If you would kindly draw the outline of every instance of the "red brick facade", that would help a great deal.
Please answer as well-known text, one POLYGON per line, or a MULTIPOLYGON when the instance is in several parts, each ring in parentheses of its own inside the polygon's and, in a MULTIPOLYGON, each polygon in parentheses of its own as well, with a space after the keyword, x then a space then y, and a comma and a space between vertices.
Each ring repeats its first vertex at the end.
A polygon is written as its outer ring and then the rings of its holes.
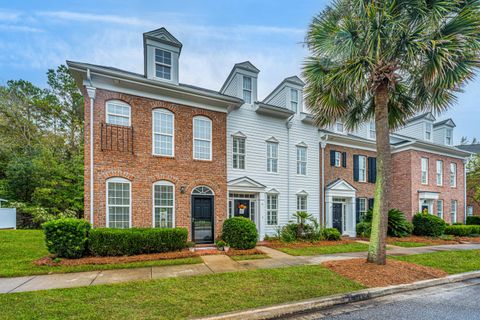
MULTIPOLYGON (((175 184, 175 226, 188 228, 191 237, 191 191, 198 186, 208 186, 214 191, 215 233, 216 238, 227 215, 226 131, 226 113, 213 111, 135 96, 97 89, 94 107, 94 226, 101 227, 106 226, 106 180, 113 177, 122 177, 131 181, 131 210, 133 227, 152 227, 152 193, 153 183, 160 180, 166 180, 175 184), (131 125, 133 129, 133 152, 111 151, 102 151, 101 142, 101 127, 105 120, 105 103, 112 99, 124 101, 131 106, 131 125), (173 158, 152 155, 152 109, 163 108, 173 112, 175 132, 173 158), (205 116, 212 120, 212 161, 193 160, 193 117, 198 115, 205 116)), ((90 111, 90 101, 86 97, 85 105, 85 217, 90 220, 90 111)), ((88 96, 84 91, 84 97, 88 96)))

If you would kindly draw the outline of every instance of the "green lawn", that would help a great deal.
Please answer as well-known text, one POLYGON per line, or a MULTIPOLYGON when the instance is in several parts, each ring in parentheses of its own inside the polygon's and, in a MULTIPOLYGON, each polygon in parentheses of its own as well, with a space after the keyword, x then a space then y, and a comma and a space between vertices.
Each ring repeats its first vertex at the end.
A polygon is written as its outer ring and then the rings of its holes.
POLYGON ((448 273, 452 274, 480 270, 480 250, 469 250, 467 251, 454 251, 438 252, 406 256, 392 257, 396 259, 443 270, 448 273))
POLYGON ((323 246, 314 246, 294 248, 287 248, 289 247, 281 248, 276 248, 276 249, 291 255, 296 256, 307 256, 318 255, 339 253, 368 251, 368 244, 354 242, 354 243, 343 244, 323 246))
POLYGON ((420 247, 427 246, 431 245, 431 243, 415 242, 403 241, 396 241, 389 244, 401 247, 420 247))
POLYGON ((321 266, 300 266, 294 267, 260 270, 187 277, 174 278, 144 282, 133 282, 122 284, 93 286, 70 289, 62 289, 0 295, 0 304, 2 308, 0 319, 170 319, 179 319, 204 316, 214 314, 287 302, 354 291, 364 288, 361 285, 338 275, 321 266))
POLYGON ((35 265, 32 261, 48 255, 44 242, 43 232, 39 230, 0 230, 0 277, 9 277, 29 275, 53 273, 62 273, 86 271, 129 268, 170 265, 187 264, 200 263, 203 261, 199 257, 179 259, 150 261, 118 264, 95 265, 73 266, 60 266, 56 267, 42 266, 35 265))
POLYGON ((265 259, 271 258, 268 255, 264 254, 254 254, 252 255, 244 255, 230 256, 230 258, 236 261, 250 260, 265 259))

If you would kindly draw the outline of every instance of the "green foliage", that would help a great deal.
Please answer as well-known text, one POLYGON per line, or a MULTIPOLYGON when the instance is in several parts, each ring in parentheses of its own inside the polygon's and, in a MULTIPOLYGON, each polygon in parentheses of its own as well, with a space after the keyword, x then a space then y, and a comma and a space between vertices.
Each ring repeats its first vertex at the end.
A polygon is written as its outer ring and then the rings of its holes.
POLYGON ((480 225, 453 225, 449 226, 446 226, 445 230, 445 234, 449 235, 458 236, 470 236, 478 234, 480 234, 480 225))
POLYGON ((123 229, 95 228, 90 231, 88 245, 89 250, 92 255, 99 256, 112 256, 133 255, 174 251, 183 249, 187 247, 188 230, 184 228, 139 228, 123 229))
POLYGON ((445 231, 446 223, 440 218, 434 215, 421 213, 417 213, 413 218, 412 222, 414 227, 413 232, 416 235, 437 237, 442 235, 445 231))
POLYGON ((322 238, 323 240, 336 241, 341 239, 341 235, 339 231, 335 228, 323 228, 321 232, 322 238))
POLYGON ((65 218, 63 219, 57 219, 46 222, 42 225, 45 235, 45 240, 47 248, 49 252, 63 258, 79 258, 83 256, 87 247, 88 234, 91 228, 90 223, 82 219, 65 218))
POLYGON ((258 239, 258 233, 255 224, 249 219, 242 217, 234 217, 226 220, 223 225, 222 232, 222 239, 231 247, 235 249, 251 249, 255 247, 258 239))
MULTIPOLYGON (((397 209, 390 209, 388 212, 388 224, 387 235, 394 237, 403 237, 407 236, 411 234, 413 230, 413 226, 406 218, 403 212, 397 209)), ((361 223, 368 223, 360 226, 361 229, 359 234, 358 230, 358 223, 357 226, 357 234, 367 237, 370 237, 372 214, 372 210, 368 210, 364 216, 361 223), (368 228, 367 224, 371 224, 368 228)))
POLYGON ((371 229, 371 222, 362 221, 356 225, 356 232, 357 236, 364 237, 370 237, 371 229))
POLYGON ((466 220, 466 224, 469 225, 480 225, 480 216, 468 216, 466 220))

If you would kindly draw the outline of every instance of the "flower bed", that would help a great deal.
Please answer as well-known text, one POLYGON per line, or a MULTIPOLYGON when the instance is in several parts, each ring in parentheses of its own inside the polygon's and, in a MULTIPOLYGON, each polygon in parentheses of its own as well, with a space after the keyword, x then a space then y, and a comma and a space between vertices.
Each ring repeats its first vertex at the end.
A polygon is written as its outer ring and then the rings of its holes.
POLYGON ((306 242, 308 241, 302 242, 292 242, 288 243, 277 240, 262 241, 258 244, 260 245, 272 248, 303 248, 307 247, 328 246, 333 246, 345 244, 349 244, 356 243, 356 240, 345 239, 335 241, 328 241, 306 242))

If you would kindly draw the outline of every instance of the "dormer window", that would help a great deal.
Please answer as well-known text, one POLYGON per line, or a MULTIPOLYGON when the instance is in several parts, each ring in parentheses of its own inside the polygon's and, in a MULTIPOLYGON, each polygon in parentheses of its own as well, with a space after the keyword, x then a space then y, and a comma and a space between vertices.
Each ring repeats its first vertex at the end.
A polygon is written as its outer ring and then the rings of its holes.
POLYGON ((155 76, 162 79, 171 80, 172 59, 172 55, 171 52, 155 48, 155 76))
POLYGON ((296 113, 298 109, 298 90, 294 89, 291 89, 291 102, 290 100, 291 110, 294 111, 296 113))
POLYGON ((244 103, 251 104, 252 102, 252 78, 250 77, 244 76, 243 79, 243 100, 246 102, 244 103))
POLYGON ((335 125, 335 129, 337 133, 344 133, 344 123, 340 121, 337 121, 335 125))
POLYGON ((451 129, 446 129, 446 134, 445 141, 446 145, 452 145, 452 138, 453 130, 451 129))
POLYGON ((369 126, 369 138, 372 139, 376 139, 376 128, 375 123, 374 121, 370 121, 369 126))
POLYGON ((430 123, 425 123, 425 139, 429 141, 431 141, 432 133, 432 124, 430 123))

